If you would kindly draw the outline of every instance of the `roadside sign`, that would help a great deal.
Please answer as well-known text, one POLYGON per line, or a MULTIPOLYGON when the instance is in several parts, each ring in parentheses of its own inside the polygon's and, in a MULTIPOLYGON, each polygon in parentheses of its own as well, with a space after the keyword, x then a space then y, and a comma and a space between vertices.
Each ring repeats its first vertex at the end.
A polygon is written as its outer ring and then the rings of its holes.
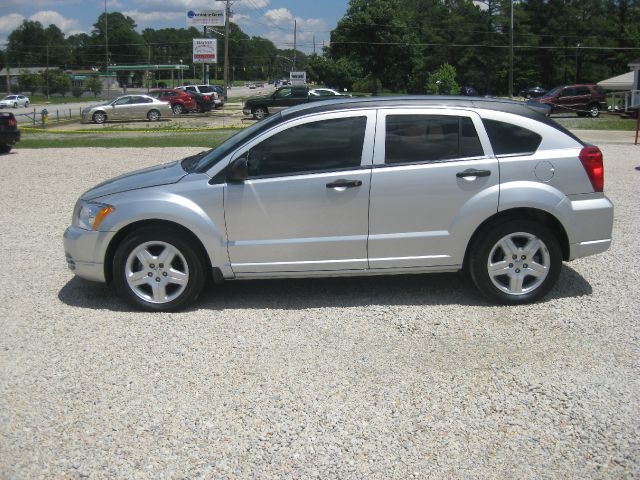
POLYGON ((189 10, 186 14, 186 20, 187 26, 223 26, 225 23, 225 19, 224 10, 189 10))
POLYGON ((293 72, 294 71, 290 72, 290 80, 292 85, 305 85, 306 83, 306 71, 301 71, 293 72))
POLYGON ((193 39, 193 63, 217 63, 217 39, 193 39))

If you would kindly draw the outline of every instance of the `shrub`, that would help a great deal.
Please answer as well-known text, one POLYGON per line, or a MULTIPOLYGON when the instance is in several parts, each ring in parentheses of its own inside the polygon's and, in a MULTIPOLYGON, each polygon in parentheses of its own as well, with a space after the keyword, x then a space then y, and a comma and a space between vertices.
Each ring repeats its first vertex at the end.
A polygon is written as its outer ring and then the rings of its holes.
POLYGON ((77 98, 81 97, 84 92, 84 90, 82 87, 78 86, 73 86, 71 90, 72 96, 77 98))

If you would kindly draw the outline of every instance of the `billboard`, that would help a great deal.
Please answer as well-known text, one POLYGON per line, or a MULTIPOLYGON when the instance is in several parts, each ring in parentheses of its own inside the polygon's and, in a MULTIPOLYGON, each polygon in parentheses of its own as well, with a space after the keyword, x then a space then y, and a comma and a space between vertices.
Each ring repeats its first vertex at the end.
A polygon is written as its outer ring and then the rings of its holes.
POLYGON ((217 63, 217 39, 193 39, 193 63, 217 63))
POLYGON ((225 23, 225 19, 224 10, 189 10, 186 15, 186 22, 188 27, 193 26, 223 26, 225 23))
POLYGON ((290 74, 290 80, 292 85, 305 85, 306 83, 306 71, 291 71, 290 74))

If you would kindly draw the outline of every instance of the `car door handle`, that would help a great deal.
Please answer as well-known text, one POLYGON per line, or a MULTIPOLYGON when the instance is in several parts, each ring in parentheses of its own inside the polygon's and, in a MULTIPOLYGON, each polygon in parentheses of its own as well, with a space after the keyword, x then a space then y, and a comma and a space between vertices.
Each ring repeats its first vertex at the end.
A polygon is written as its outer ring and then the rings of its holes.
POLYGON ((485 170, 467 169, 467 170, 460 172, 456 173, 456 177, 458 178, 475 177, 486 177, 491 175, 491 171, 489 170, 485 170))
POLYGON ((359 187, 362 185, 362 181, 358 180, 353 180, 339 179, 331 183, 326 184, 326 188, 346 188, 359 187))

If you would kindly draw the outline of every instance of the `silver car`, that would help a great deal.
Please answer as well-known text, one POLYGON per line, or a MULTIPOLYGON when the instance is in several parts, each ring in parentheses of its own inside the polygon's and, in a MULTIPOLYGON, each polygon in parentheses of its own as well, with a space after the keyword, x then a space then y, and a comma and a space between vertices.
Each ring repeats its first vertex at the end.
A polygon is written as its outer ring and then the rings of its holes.
POLYGON ((29 98, 23 95, 17 95, 8 95, 3 98, 0 102, 0 108, 6 108, 10 107, 12 108, 25 107, 29 107, 29 98))
POLYGON ((150 121, 158 121, 162 116, 171 117, 173 114, 170 104, 147 95, 126 95, 117 98, 113 101, 94 106, 83 109, 81 117, 83 123, 87 123, 92 122, 97 124, 101 124, 107 121, 135 120, 146 119, 150 121))
POLYGON ((481 292, 495 303, 520 304, 535 301, 547 293, 558 278, 563 262, 603 252, 611 243, 613 205, 603 192, 603 157, 598 147, 588 146, 541 113, 519 103, 486 99, 434 97, 371 98, 324 101, 290 108, 241 131, 213 150, 107 181, 83 194, 75 205, 71 225, 64 234, 64 247, 69 268, 82 278, 113 284, 122 297, 145 310, 176 310, 196 300, 209 276, 215 281, 262 278, 332 276, 467 271, 481 292))

